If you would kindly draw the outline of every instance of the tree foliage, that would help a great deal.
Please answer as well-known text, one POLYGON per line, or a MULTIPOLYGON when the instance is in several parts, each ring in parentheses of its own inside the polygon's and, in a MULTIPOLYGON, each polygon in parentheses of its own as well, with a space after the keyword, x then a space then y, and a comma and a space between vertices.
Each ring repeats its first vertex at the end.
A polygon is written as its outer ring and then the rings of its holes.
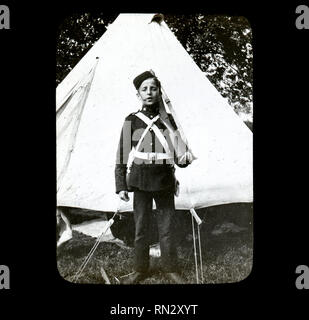
POLYGON ((165 16, 165 20, 178 39, 200 68, 221 94, 222 96, 227 98, 229 103, 234 109, 238 113, 252 114, 252 83, 253 79, 252 62, 253 57, 252 50, 252 32, 248 21, 243 17, 200 15, 165 16))
MULTIPOLYGON (((253 58, 252 47, 252 33, 249 22, 244 17, 236 16, 220 16, 196 14, 192 15, 175 15, 165 14, 165 21, 181 43, 200 68, 221 94, 225 98, 238 114, 247 115, 243 120, 252 121, 252 83, 253 79, 252 62, 253 58)), ((105 31, 107 26, 115 19, 117 15, 107 15, 103 13, 80 13, 71 16, 62 22, 58 29, 56 83, 59 84, 66 75, 101 36, 105 31)))
POLYGON ((107 30, 107 26, 114 21, 117 15, 110 15, 99 13, 85 12, 87 13, 76 13, 65 19, 58 28, 57 38, 56 59, 56 84, 58 85, 72 69, 102 35, 107 30))

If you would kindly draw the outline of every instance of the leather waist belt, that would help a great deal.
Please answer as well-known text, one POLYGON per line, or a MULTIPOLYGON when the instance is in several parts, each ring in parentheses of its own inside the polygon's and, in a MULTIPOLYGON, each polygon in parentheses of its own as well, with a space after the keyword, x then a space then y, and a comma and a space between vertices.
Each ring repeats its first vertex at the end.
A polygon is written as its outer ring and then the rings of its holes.
POLYGON ((135 151, 134 154, 136 158, 139 158, 145 160, 154 161, 156 160, 173 159, 173 157, 174 157, 172 153, 159 153, 147 152, 143 152, 135 151))

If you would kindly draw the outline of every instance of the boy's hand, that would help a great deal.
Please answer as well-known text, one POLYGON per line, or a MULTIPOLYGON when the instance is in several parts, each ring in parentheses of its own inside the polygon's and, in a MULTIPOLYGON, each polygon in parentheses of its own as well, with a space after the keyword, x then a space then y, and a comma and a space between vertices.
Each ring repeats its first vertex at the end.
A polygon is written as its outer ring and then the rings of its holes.
POLYGON ((120 191, 119 194, 120 199, 124 201, 128 202, 130 199, 128 195, 128 192, 126 191, 120 191))
POLYGON ((185 163, 189 162, 191 164, 193 162, 194 158, 191 152, 189 151, 186 152, 180 157, 179 162, 181 163, 185 163))

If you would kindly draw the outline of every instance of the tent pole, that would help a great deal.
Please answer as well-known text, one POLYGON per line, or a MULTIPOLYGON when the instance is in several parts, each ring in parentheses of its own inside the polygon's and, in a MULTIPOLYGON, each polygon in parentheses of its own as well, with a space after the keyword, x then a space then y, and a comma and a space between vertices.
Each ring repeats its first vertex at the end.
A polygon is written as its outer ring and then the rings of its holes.
POLYGON ((199 249, 199 257, 200 261, 201 275, 201 280, 202 284, 204 282, 203 275, 203 264, 202 259, 201 244, 200 229, 200 225, 198 223, 198 233, 199 249))
POLYGON ((196 244, 195 233, 194 222, 193 215, 191 215, 192 225, 193 240, 194 250, 195 265, 196 273, 196 281, 197 285, 199 283, 198 274, 198 270, 197 253, 196 244))
POLYGON ((203 283, 203 273, 202 256, 201 247, 200 230, 200 226, 202 222, 202 221, 198 215, 197 214, 194 208, 191 208, 190 210, 192 221, 192 226, 194 241, 194 249, 196 268, 196 273, 198 273, 197 258, 197 252, 195 238, 194 221, 194 219, 197 225, 198 235, 199 254, 200 265, 201 273, 201 279, 203 283))

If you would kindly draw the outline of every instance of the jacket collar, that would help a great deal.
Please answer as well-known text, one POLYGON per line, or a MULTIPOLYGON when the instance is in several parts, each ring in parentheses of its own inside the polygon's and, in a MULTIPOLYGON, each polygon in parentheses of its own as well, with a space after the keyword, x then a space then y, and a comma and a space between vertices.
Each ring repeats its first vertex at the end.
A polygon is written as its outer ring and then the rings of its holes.
POLYGON ((148 106, 143 106, 141 110, 141 112, 145 114, 147 116, 151 116, 149 115, 156 116, 159 112, 159 104, 154 104, 156 105, 148 106))

